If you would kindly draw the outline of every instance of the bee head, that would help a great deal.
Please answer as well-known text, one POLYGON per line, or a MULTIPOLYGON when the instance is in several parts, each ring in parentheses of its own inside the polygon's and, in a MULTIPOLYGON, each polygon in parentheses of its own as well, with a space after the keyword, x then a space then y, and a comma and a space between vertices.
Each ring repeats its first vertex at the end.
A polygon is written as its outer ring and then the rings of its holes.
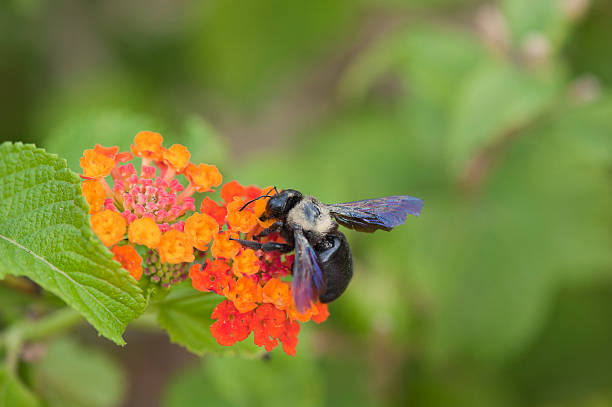
POLYGON ((245 209, 248 205, 257 200, 264 198, 268 198, 269 200, 266 206, 264 213, 260 216, 260 220, 263 221, 270 219, 283 219, 287 214, 304 196, 299 191, 291 189, 284 190, 279 193, 275 186, 276 195, 262 195, 246 203, 240 210, 241 211, 245 209))
POLYGON ((283 219, 287 214, 304 196, 299 191, 291 189, 287 189, 271 197, 268 202, 264 213, 259 219, 263 221, 270 219, 283 219))

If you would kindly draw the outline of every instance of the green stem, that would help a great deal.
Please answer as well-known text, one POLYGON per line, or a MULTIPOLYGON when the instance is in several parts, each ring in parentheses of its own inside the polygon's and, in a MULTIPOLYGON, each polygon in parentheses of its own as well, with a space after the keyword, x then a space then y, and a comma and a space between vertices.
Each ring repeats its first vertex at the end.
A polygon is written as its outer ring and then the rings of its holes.
POLYGON ((37 320, 27 320, 16 323, 8 328, 5 333, 0 336, 0 347, 6 347, 6 366, 11 371, 15 371, 22 347, 25 342, 38 340, 67 330, 80 322, 84 321, 82 315, 72 308, 64 308, 43 317, 37 320))

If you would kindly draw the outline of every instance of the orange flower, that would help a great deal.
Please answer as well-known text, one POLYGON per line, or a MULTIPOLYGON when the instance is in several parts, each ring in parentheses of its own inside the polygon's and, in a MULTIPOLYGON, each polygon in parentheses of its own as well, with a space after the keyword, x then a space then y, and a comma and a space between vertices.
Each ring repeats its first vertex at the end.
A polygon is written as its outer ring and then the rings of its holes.
MULTIPOLYGON (((268 199, 260 199, 253 204, 253 211, 256 217, 258 224, 264 229, 272 225, 277 220, 273 219, 270 219, 262 222, 259 218, 264 214, 268 201, 268 199)), ((269 186, 263 190, 262 195, 273 195, 274 187, 269 186)))
POLYGON ((109 147, 105 147, 99 144, 95 144, 94 151, 98 153, 106 156, 114 160, 115 160, 116 156, 118 152, 119 148, 118 146, 109 147))
POLYGON ((311 303, 311 307, 302 313, 298 312, 295 305, 293 300, 290 305, 287 309, 287 313, 292 320, 297 320, 303 323, 307 322, 311 319, 313 315, 317 314, 319 311, 314 303, 311 303))
POLYGON ((162 149, 161 145, 163 141, 161 134, 149 131, 140 131, 135 137, 134 142, 131 146, 132 153, 140 158, 151 159, 156 161, 160 161, 162 154, 162 149))
POLYGON ((262 301, 261 286, 249 277, 243 276, 238 279, 237 281, 232 279, 222 293, 233 303, 240 313, 251 311, 257 307, 257 303, 262 301))
POLYGON ((190 218, 188 218, 185 224, 185 231, 192 239, 196 248, 201 251, 207 250, 207 245, 219 231, 219 226, 216 220, 207 214, 194 213, 190 218))
POLYGON ((257 273, 260 269, 260 263, 259 259, 255 254, 253 250, 247 248, 235 257, 232 266, 232 271, 235 276, 240 277, 243 275, 251 275, 257 273))
POLYGON ((163 162, 170 167, 175 171, 179 173, 184 170, 187 166, 190 158, 190 154, 188 150, 185 146, 177 144, 173 144, 168 150, 164 149, 162 153, 163 162))
POLYGON ((175 264, 185 262, 193 262, 195 259, 193 252, 193 246, 191 238, 186 233, 180 232, 174 229, 172 229, 163 234, 158 245, 157 249, 159 253, 161 262, 166 263, 175 264))
POLYGON ((85 180, 82 184, 82 192, 85 198, 89 205, 90 209, 89 213, 92 214, 101 210, 104 203, 105 197, 105 192, 103 187, 100 181, 96 179, 89 180, 85 180))
POLYGON ((156 222, 152 219, 148 217, 142 217, 144 218, 137 219, 129 225, 128 232, 128 238, 130 242, 140 244, 148 247, 152 249, 157 247, 161 238, 161 232, 156 222))
POLYGON ((131 275, 138 281, 141 277, 143 272, 142 265, 142 259, 131 245, 125 245, 121 246, 114 246, 111 250, 114 254, 113 260, 119 261, 124 269, 128 270, 131 275))
POLYGON ((83 169, 83 177, 91 179, 107 177, 115 165, 114 159, 109 157, 94 150, 90 149, 91 150, 85 150, 83 156, 80 160, 80 165, 83 169))
POLYGON ((225 204, 232 202, 235 197, 245 198, 246 194, 246 189, 236 181, 234 180, 223 185, 221 191, 221 195, 222 199, 227 203, 225 204))
POLYGON ((316 314, 312 316, 312 321, 313 321, 318 324, 322 323, 322 322, 326 321, 330 314, 329 313, 327 304, 324 304, 318 301, 315 305, 317 309, 317 313, 316 314))
POLYGON ((215 187, 221 184, 222 180, 222 177, 216 166, 212 165, 200 164, 198 167, 193 164, 188 164, 185 170, 185 174, 197 192, 207 192, 211 190, 211 187, 215 187))
POLYGON ((228 213, 226 219, 229 226, 232 230, 247 233, 251 231, 257 224, 257 219, 255 214, 250 210, 239 211, 244 204, 244 202, 240 197, 235 197, 233 201, 227 205, 227 209, 228 213))
MULTIPOLYGON (((221 258, 230 259, 237 255, 242 246, 237 242, 229 240, 230 235, 228 231, 224 231, 217 234, 214 240, 211 248, 212 256, 215 258, 221 258)), ((236 238, 237 236, 231 236, 236 238)))
POLYGON ((103 210, 92 215, 90 220, 92 228, 95 233, 105 246, 109 247, 119 242, 125 235, 127 224, 124 218, 119 213, 109 210, 103 210))
POLYGON ((194 264, 190 269, 189 276, 192 281, 193 288, 200 291, 212 291, 220 295, 223 295, 223 291, 227 286, 232 278, 229 265, 222 260, 217 259, 212 261, 207 259, 205 266, 202 270, 202 265, 198 264, 194 264))
POLYGON ((267 282, 263 288, 262 294, 263 302, 266 303, 272 303, 277 309, 285 310, 291 305, 292 301, 289 285, 288 283, 284 282, 278 278, 272 278, 267 282))
POLYGON ((219 225, 223 225, 225 222, 225 218, 227 214, 227 209, 224 207, 219 205, 214 201, 207 196, 202 202, 200 209, 200 213, 205 213, 209 215, 215 219, 219 225))

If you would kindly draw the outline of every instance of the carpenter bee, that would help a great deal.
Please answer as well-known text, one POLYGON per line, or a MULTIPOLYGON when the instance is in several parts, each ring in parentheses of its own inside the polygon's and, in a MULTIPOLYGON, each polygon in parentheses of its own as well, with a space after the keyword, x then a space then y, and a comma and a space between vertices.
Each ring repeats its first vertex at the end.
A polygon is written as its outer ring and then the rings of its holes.
POLYGON ((328 303, 338 298, 345 290, 353 276, 353 261, 351 251, 346 237, 338 228, 338 224, 357 231, 372 233, 379 229, 388 231, 405 222, 407 214, 419 216, 423 205, 423 200, 408 196, 393 196, 336 204, 325 204, 312 196, 305 196, 299 191, 292 189, 279 191, 275 188, 276 194, 260 196, 246 203, 240 210, 259 199, 269 199, 260 220, 276 220, 273 224, 253 238, 257 239, 276 232, 288 243, 269 242, 263 243, 253 240, 232 239, 245 246, 257 250, 287 252, 295 250, 293 269, 292 291, 297 310, 304 313, 317 298, 323 303, 328 303))

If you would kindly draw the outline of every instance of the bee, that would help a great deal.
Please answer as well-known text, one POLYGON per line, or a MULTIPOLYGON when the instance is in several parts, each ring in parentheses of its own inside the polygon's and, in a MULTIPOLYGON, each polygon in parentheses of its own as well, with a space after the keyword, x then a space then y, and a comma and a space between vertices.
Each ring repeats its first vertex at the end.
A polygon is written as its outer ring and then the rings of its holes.
POLYGON ((297 310, 303 312, 310 308, 312 302, 318 300, 324 303, 332 302, 345 291, 353 275, 353 260, 349 244, 344 234, 337 229, 339 225, 358 231, 371 233, 379 229, 389 231, 405 222, 407 214, 419 216, 423 205, 423 200, 408 196, 393 196, 336 204, 324 204, 314 197, 305 195, 295 189, 287 189, 280 191, 274 186, 275 195, 264 194, 246 203, 240 210, 244 210, 251 203, 260 199, 268 199, 264 212, 260 217, 260 221, 275 220, 273 224, 253 238, 258 239, 277 232, 287 243, 269 242, 262 243, 254 240, 231 239, 250 249, 286 253, 295 250, 295 259, 293 265, 292 291, 297 310))

